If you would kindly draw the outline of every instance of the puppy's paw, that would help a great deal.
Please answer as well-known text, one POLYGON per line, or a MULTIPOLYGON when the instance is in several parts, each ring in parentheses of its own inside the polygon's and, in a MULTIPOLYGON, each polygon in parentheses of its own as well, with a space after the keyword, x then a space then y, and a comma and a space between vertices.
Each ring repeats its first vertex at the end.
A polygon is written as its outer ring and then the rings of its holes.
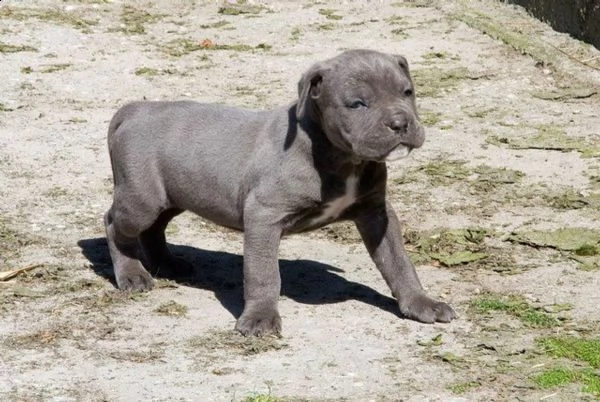
POLYGON ((151 275, 144 269, 140 265, 140 269, 126 269, 116 274, 116 280, 118 288, 122 290, 129 291, 147 291, 151 290, 154 286, 154 281, 151 275))
POLYGON ((235 329, 245 336, 256 336, 260 337, 266 335, 272 335, 279 336, 281 332, 281 319, 279 313, 275 310, 266 312, 264 311, 244 312, 236 322, 235 329))
POLYGON ((418 295, 410 299, 410 303, 404 305, 400 304, 401 313, 407 317, 424 323, 429 323, 440 322, 447 323, 458 317, 454 310, 448 304, 432 299, 425 295, 418 295))

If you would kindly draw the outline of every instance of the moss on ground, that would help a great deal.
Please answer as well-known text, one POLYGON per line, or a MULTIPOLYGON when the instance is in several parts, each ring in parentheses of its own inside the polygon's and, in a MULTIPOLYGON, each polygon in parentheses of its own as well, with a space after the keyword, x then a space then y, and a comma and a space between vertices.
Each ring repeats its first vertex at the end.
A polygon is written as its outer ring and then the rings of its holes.
POLYGON ((538 308, 532 307, 523 297, 516 295, 505 295, 487 294, 471 300, 471 306, 477 314, 489 314, 497 312, 503 312, 518 319, 526 326, 532 328, 552 328, 562 326, 561 321, 552 315, 538 308))

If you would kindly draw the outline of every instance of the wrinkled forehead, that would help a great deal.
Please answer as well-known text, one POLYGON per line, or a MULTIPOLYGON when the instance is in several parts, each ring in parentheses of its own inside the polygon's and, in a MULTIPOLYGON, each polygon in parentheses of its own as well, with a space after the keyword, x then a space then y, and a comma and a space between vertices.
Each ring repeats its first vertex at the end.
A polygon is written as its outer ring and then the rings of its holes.
POLYGON ((336 69, 336 81, 344 87, 358 89, 367 87, 374 90, 387 91, 394 90, 398 88, 405 88, 411 85, 411 79, 400 66, 395 58, 391 57, 374 56, 372 57, 348 57, 347 60, 342 60, 336 69))

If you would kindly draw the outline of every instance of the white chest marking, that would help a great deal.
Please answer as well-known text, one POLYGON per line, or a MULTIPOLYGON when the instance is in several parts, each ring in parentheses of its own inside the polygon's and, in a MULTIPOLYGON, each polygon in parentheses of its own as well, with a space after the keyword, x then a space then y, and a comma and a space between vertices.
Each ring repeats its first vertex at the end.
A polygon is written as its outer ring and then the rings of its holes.
POLYGON ((346 179, 345 188, 345 193, 340 197, 333 200, 326 205, 321 215, 313 219, 312 223, 317 224, 325 222, 339 217, 343 211, 353 204, 356 200, 358 184, 358 176, 350 176, 346 179))

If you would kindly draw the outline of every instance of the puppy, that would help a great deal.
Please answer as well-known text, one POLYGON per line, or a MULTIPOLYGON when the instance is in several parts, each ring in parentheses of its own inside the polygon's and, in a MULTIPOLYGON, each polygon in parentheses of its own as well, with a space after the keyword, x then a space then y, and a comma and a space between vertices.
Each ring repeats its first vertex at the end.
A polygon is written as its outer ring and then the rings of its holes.
POLYGON ((407 317, 426 323, 450 321, 457 316, 451 307, 427 296, 405 251, 399 222, 386 196, 386 162, 404 157, 424 143, 424 130, 416 113, 414 88, 405 57, 368 50, 351 50, 312 66, 300 79, 298 99, 290 105, 267 111, 256 111, 188 101, 131 103, 120 109, 109 124, 108 142, 114 180, 114 201, 104 217, 108 244, 118 287, 125 290, 150 290, 154 280, 139 261, 140 253, 144 254, 151 269, 190 269, 189 264, 173 256, 167 248, 164 231, 170 220, 187 209, 217 224, 244 232, 244 309, 234 328, 247 336, 281 332, 281 321, 277 304, 281 286, 278 264, 278 248, 282 235, 312 230, 340 220, 351 220, 355 223, 369 253, 398 302, 401 313, 407 317))

